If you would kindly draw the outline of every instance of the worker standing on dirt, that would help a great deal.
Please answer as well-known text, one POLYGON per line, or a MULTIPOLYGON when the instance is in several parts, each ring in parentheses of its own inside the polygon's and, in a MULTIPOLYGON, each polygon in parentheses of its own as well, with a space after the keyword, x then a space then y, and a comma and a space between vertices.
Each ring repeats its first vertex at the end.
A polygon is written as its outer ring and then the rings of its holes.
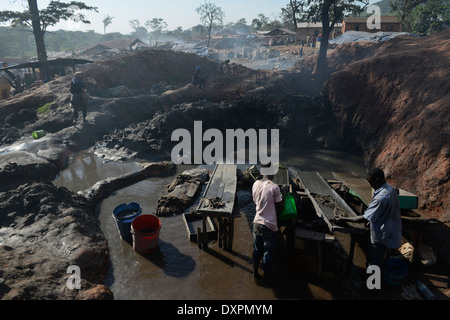
MULTIPOLYGON (((253 200, 256 206, 256 214, 253 223, 253 258, 254 278, 259 278, 258 270, 260 265, 260 260, 262 259, 261 269, 264 271, 263 278, 268 281, 271 274, 273 256, 279 235, 277 216, 284 208, 284 196, 288 190, 284 188, 280 192, 280 187, 272 181, 274 177, 273 175, 264 175, 262 179, 254 182, 252 189, 253 200)), ((262 165, 262 167, 270 167, 270 165, 262 165)))
POLYGON ((201 74, 201 67, 198 65, 197 65, 192 78, 192 83, 195 87, 197 84, 199 88, 204 89, 205 89, 206 82, 206 78, 202 77, 201 74))
POLYGON ((85 92, 85 85, 80 78, 82 74, 78 72, 73 76, 70 87, 71 97, 70 102, 73 108, 74 112, 74 118, 73 123, 75 125, 78 118, 78 112, 82 110, 83 116, 83 122, 86 122, 87 108, 84 94, 85 92))
POLYGON ((231 68, 229 64, 231 60, 227 59, 226 60, 221 63, 220 62, 218 73, 221 75, 230 75, 231 73, 231 68))
POLYGON ((401 246, 402 238, 401 209, 400 209, 398 191, 386 182, 384 172, 379 168, 372 168, 367 175, 367 180, 375 191, 371 203, 362 216, 350 217, 337 217, 335 221, 344 221, 361 222, 368 221, 370 226, 370 238, 371 242, 366 255, 367 266, 376 265, 381 268, 387 256, 389 249, 397 249, 401 246))

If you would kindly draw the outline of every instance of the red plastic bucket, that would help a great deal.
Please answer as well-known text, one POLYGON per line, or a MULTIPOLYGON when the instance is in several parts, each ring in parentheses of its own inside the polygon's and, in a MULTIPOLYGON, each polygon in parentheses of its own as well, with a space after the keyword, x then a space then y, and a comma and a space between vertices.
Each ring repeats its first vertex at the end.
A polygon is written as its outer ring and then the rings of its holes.
POLYGON ((146 214, 142 214, 133 220, 131 227, 131 232, 133 240, 133 249, 137 252, 143 254, 149 253, 153 251, 158 248, 159 242, 159 234, 161 227, 161 222, 159 218, 154 215, 146 214))

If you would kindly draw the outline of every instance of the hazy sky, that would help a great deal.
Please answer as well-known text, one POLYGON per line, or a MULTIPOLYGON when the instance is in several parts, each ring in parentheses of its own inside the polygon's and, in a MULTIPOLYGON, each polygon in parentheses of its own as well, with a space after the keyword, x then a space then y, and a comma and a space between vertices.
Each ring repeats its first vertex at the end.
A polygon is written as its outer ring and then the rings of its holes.
MULTIPOLYGON (((205 0, 160 0, 156 1, 152 0, 83 0, 88 5, 97 7, 99 12, 85 12, 87 17, 91 21, 91 25, 85 25, 81 23, 67 22, 62 22, 57 25, 56 29, 76 30, 95 30, 96 32, 103 33, 103 25, 102 21, 107 14, 114 17, 111 25, 107 27, 107 32, 120 32, 126 35, 132 31, 128 21, 132 19, 137 19, 143 24, 148 20, 155 18, 162 18, 168 25, 168 30, 173 30, 180 26, 185 30, 201 23, 199 16, 196 12, 196 8, 202 4, 205 0)), ((224 23, 235 22, 242 18, 246 18, 248 25, 260 12, 271 19, 277 18, 281 12, 281 8, 286 6, 290 0, 209 0, 213 3, 222 8, 225 13, 224 23)), ((0 10, 6 10, 23 11, 27 1, 23 0, 0 0, 0 10)), ((51 0, 38 0, 38 8, 45 8, 51 0)), ((63 0, 63 2, 69 2, 69 0, 63 0)))

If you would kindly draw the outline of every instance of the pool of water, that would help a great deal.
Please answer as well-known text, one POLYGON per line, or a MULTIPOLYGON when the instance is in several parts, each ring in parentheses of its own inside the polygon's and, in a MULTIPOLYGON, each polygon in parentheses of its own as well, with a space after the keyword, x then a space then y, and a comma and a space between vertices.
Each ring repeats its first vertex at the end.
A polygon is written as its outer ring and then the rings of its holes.
MULTIPOLYGON (((233 300, 237 299, 250 300, 290 299, 305 298, 333 299, 333 294, 330 289, 286 274, 281 277, 275 287, 262 285, 254 280, 252 273, 252 245, 251 222, 254 214, 251 204, 241 211, 241 217, 235 220, 233 249, 230 253, 218 247, 216 243, 211 243, 208 250, 202 250, 194 243, 189 240, 188 233, 182 214, 170 217, 161 217, 161 228, 159 238, 159 250, 147 255, 142 255, 134 251, 131 245, 120 238, 115 219, 112 215, 114 208, 123 203, 138 202, 141 206, 143 214, 152 214, 156 208, 158 199, 167 193, 166 186, 171 183, 176 175, 197 166, 178 166, 175 172, 166 177, 150 178, 118 191, 102 201, 97 210, 100 226, 108 241, 112 266, 105 283, 113 290, 115 299, 139 300, 143 299, 184 300, 233 300)), ((137 162, 106 162, 91 154, 81 154, 53 181, 56 186, 64 186, 74 192, 87 189, 100 180, 141 169, 137 162)), ((364 175, 365 169, 361 158, 354 155, 324 151, 307 151, 287 154, 283 164, 295 167, 300 170, 317 170, 326 178, 330 178, 333 170, 351 172, 364 175)), ((238 197, 249 198, 249 192, 239 192, 238 197)), ((348 246, 348 240, 343 237, 344 246, 348 246)))

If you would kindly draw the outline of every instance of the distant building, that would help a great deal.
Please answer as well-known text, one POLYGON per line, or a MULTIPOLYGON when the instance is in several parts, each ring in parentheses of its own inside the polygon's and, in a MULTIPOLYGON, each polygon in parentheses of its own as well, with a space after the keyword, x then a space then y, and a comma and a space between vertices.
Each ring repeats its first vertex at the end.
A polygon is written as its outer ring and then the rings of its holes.
POLYGON ((269 45, 283 44, 295 42, 296 40, 297 33, 288 29, 281 28, 277 28, 269 31, 266 31, 258 32, 259 35, 268 38, 270 38, 269 45))
MULTIPOLYGON (((312 41, 312 37, 316 37, 320 34, 322 34, 322 23, 320 22, 302 22, 297 24, 297 41, 299 41, 306 42, 309 35, 310 39, 312 41)), ((340 23, 336 23, 331 33, 330 34, 331 37, 334 37, 341 33, 342 24, 340 23)))
POLYGON ((345 17, 342 26, 342 33, 349 31, 354 31, 377 32, 381 31, 388 32, 401 32, 401 24, 396 16, 380 16, 380 29, 369 29, 367 26, 367 22, 370 17, 345 17))

